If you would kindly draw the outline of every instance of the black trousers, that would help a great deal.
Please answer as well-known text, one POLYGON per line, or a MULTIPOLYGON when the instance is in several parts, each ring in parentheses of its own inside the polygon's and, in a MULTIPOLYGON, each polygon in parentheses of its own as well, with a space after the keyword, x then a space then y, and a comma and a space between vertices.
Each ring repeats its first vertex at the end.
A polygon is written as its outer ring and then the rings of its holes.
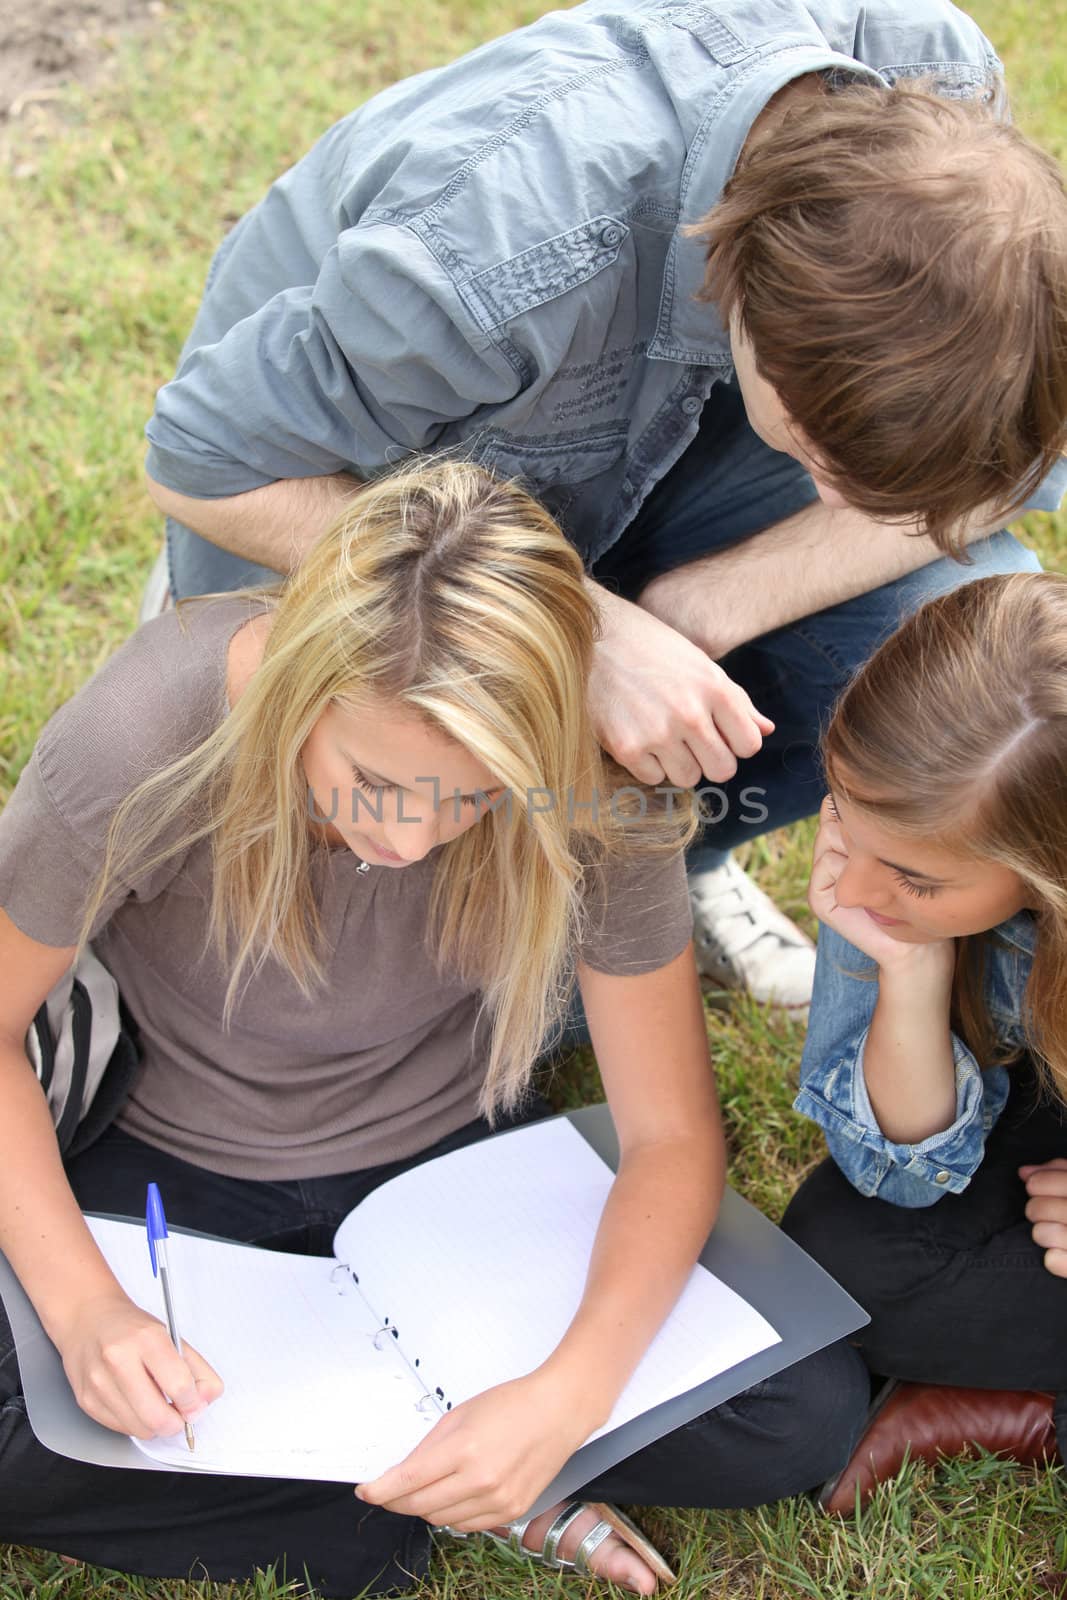
POLYGON ((901 1379, 969 1387, 1048 1390, 1058 1395, 1056 1422, 1060 1452, 1067 1461, 1067 1280, 1048 1273, 1024 1212, 1027 1194, 1017 1172, 1019 1166, 1067 1156, 1067 1110, 1042 1090, 1030 1062, 1012 1068, 1009 1102, 989 1137, 984 1160, 966 1191, 946 1195, 929 1208, 909 1209, 862 1197, 828 1160, 797 1190, 781 1226, 829 1271, 870 1312, 872 1321, 855 1338, 872 1371, 901 1379))
MULTIPOLYGON (((349 1485, 98 1468, 54 1455, 38 1444, 27 1422, 10 1331, 0 1314, 0 1541, 53 1549, 101 1565, 148 1576, 240 1580, 273 1563, 288 1580, 305 1579, 328 1597, 403 1589, 426 1568, 431 1547, 428 1524, 360 1504, 349 1485)), ((644 1504, 730 1507, 761 1503, 813 1487, 845 1463, 869 1402, 869 1380, 863 1361, 842 1343, 761 1384, 622 1462, 587 1487, 588 1497, 644 1504)), ((160 1153, 114 1128, 70 1164, 69 1175, 83 1209, 142 1215, 146 1182, 157 1180, 166 1198, 168 1221, 271 1248, 328 1254, 333 1233, 342 1218, 367 1192, 415 1161, 313 1181, 252 1182, 221 1177, 160 1153)), ((477 1121, 415 1158, 425 1159, 487 1135, 487 1125, 477 1121)), ((518 1120, 547 1114, 543 1101, 518 1120)))

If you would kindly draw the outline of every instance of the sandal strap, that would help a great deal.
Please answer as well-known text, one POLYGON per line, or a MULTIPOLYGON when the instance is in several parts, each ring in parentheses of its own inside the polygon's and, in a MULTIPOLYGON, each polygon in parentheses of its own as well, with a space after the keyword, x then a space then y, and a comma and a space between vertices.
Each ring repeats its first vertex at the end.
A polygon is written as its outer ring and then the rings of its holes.
POLYGON ((558 1547, 564 1535, 573 1522, 585 1512, 586 1508, 584 1502, 572 1501, 564 1505, 547 1530, 543 1541, 540 1558, 545 1566, 556 1570, 573 1569, 575 1562, 557 1556, 558 1547))
POLYGON ((616 1506, 607 1502, 591 1502, 590 1506, 603 1521, 607 1522, 612 1529, 652 1570, 661 1581, 672 1586, 678 1579, 660 1553, 646 1536, 629 1517, 616 1506))
POLYGON ((594 1576, 590 1563, 591 1558, 599 1548, 616 1530, 606 1521, 599 1519, 579 1543, 574 1556, 574 1565, 578 1571, 594 1576))
POLYGON ((522 1518, 514 1520, 507 1524, 507 1547, 517 1554, 528 1557, 533 1553, 524 1546, 523 1538, 530 1524, 533 1520, 532 1516, 528 1515, 522 1518))

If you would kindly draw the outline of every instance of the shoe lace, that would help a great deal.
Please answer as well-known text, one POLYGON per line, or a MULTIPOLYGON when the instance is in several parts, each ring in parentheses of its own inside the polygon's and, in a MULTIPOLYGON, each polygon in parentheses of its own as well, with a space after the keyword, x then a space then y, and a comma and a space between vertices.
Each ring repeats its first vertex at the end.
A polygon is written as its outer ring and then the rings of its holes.
POLYGON ((781 927, 766 925, 767 910, 762 892, 739 866, 729 861, 714 874, 720 880, 712 893, 699 896, 708 914, 698 934, 702 945, 717 948, 726 959, 735 958, 767 939, 780 946, 798 944, 798 940, 788 938, 781 927), (714 934, 709 932, 708 923, 714 926, 714 934))

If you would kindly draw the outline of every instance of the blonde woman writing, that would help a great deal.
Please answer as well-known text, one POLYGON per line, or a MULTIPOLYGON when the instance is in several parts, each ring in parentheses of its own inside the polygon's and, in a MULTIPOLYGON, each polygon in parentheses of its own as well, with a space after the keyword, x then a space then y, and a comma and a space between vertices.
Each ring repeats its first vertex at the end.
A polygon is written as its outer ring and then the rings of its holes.
POLYGON ((623 1153, 576 1317, 545 1366, 456 1408, 393 1470, 358 1486, 106 1471, 48 1455, 27 1429, 8 1333, 0 1330, 0 1535, 145 1574, 239 1579, 272 1562, 331 1596, 405 1588, 427 1562, 430 1524, 509 1536, 529 1554, 586 1566, 644 1593, 656 1588, 656 1555, 605 1500, 731 1505, 808 1486, 846 1457, 851 1437, 814 1423, 826 1395, 855 1380, 852 1353, 829 1352, 652 1446, 589 1487, 588 1498, 531 1521, 524 1515, 569 1455, 602 1421, 680 1290, 715 1214, 723 1182, 723 1148, 694 961, 681 849, 691 829, 688 811, 637 794, 601 757, 583 707, 595 626, 578 558, 549 517, 521 492, 465 465, 435 465, 367 485, 289 581, 273 590, 188 603, 142 628, 46 726, 0 825, 0 1243, 38 1310, 83 1409, 109 1428, 139 1436, 176 1432, 219 1396, 223 1381, 192 1348, 179 1358, 160 1323, 124 1297, 92 1243, 79 1208, 135 1213, 151 1177, 162 1185, 170 1221, 277 1248, 327 1251, 335 1224, 371 1188, 406 1166, 546 1109, 526 1089, 538 1048, 560 1018, 575 971, 623 1153), (21 1041, 37 1008, 87 935, 115 976, 142 1039, 141 1069, 118 1123, 65 1168, 21 1041))

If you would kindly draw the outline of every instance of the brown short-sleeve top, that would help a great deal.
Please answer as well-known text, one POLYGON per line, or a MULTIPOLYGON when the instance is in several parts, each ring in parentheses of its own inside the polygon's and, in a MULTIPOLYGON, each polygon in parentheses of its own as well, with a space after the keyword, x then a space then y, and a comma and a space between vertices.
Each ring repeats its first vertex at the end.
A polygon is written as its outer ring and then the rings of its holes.
MULTIPOLYGON (((115 886, 94 926, 94 947, 115 978, 142 1035, 143 1063, 119 1124, 155 1147, 221 1173, 255 1179, 309 1178, 377 1165, 413 1155, 475 1117, 485 1054, 485 1024, 476 1023, 480 995, 436 964, 424 944, 435 851, 408 868, 359 870, 359 860, 347 849, 316 851, 312 869, 325 939, 327 985, 308 1000, 281 964, 270 961, 248 985, 226 1033, 220 1024, 228 975, 212 949, 202 958, 211 883, 211 846, 206 839, 149 874, 115 886)), ((138 783, 202 741, 227 714, 226 655, 233 633, 260 608, 253 602, 230 597, 170 612, 142 626, 48 722, 0 819, 0 905, 27 936, 53 946, 74 945, 115 808, 138 783)), ((599 904, 580 958, 605 973, 643 973, 664 965, 683 951, 692 930, 681 856, 610 864, 595 891, 599 904)))

